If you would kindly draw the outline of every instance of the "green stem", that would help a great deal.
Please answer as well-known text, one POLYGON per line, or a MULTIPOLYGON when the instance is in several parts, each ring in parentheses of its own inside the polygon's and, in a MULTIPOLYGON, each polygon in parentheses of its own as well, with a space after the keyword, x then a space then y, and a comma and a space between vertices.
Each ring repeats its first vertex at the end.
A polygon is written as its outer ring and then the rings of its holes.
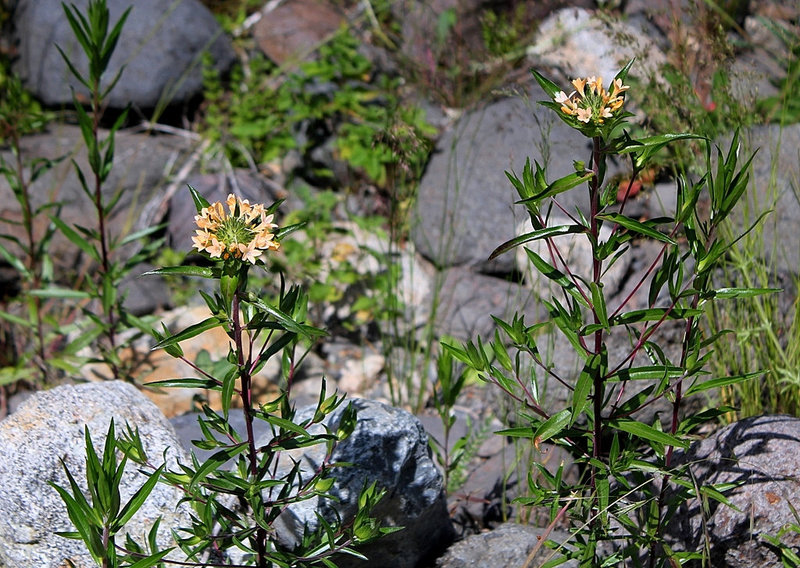
MULTIPOLYGON (((16 160, 17 178, 20 194, 24 228, 26 233, 28 253, 28 268, 31 275, 30 290, 40 289, 42 283, 41 279, 40 260, 36 245, 33 224, 34 215, 31 207, 28 183, 26 179, 20 148, 19 132, 12 128, 12 145, 16 160)), ((36 352, 39 359, 37 364, 42 374, 42 378, 46 383, 48 376, 46 364, 44 333, 44 326, 41 309, 42 301, 38 296, 32 296, 28 299, 36 321, 35 332, 36 336, 36 352)))

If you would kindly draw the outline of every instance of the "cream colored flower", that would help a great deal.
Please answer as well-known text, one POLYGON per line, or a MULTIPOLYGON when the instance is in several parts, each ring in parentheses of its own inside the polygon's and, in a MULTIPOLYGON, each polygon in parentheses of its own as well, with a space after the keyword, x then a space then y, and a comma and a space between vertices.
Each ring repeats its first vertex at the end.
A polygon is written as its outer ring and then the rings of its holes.
POLYGON ((267 215, 266 210, 262 204, 251 205, 247 199, 243 200, 233 194, 229 194, 226 200, 228 211, 227 214, 222 203, 216 202, 202 209, 195 219, 197 226, 196 235, 192 237, 193 245, 198 251, 207 253, 213 258, 227 259, 232 258, 255 264, 265 250, 277 250, 280 244, 275 240, 273 231, 277 226, 273 221, 273 215, 267 215))
POLYGON ((610 86, 611 93, 604 89, 601 76, 591 76, 587 78, 575 78, 572 83, 576 90, 568 96, 564 91, 557 92, 553 100, 560 105, 560 109, 565 115, 574 117, 579 121, 586 124, 603 125, 606 119, 613 118, 614 114, 620 110, 625 102, 623 93, 629 89, 619 78, 615 79, 610 86))

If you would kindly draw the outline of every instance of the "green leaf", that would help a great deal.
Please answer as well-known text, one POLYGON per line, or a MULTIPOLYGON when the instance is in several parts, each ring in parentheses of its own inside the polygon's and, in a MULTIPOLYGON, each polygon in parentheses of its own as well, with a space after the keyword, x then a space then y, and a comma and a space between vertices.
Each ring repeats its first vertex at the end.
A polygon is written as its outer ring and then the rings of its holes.
POLYGON ((164 468, 164 464, 151 473, 149 478, 136 492, 124 506, 117 517, 111 524, 111 532, 115 533, 122 529, 125 525, 144 503, 160 479, 161 473, 164 468))
POLYGON ((153 234, 165 228, 165 224, 160 224, 143 229, 135 232, 128 235, 120 242, 120 246, 123 246, 129 243, 134 242, 145 237, 153 234))
POLYGON ((688 448, 689 444, 687 441, 667 433, 658 430, 643 423, 632 420, 624 419, 610 420, 610 425, 615 428, 634 435, 640 438, 668 446, 684 448, 688 448))
POLYGON ((607 377, 606 381, 648 380, 659 380, 665 378, 679 378, 683 373, 683 368, 675 366, 662 366, 657 365, 653 366, 645 366, 629 369, 623 369, 607 377))
POLYGON ((621 154, 634 152, 636 154, 635 161, 635 166, 638 171, 645 167, 652 156, 666 145, 674 141, 696 139, 706 139, 705 137, 689 133, 669 133, 636 140, 628 139, 624 145, 617 149, 617 152, 621 154))
MULTIPOLYGON (((589 401, 589 395, 592 390, 594 377, 598 372, 601 362, 601 358, 600 354, 593 354, 586 362, 579 376, 573 392, 570 418, 569 423, 570 428, 574 424, 577 418, 583 411, 589 401)), ((594 394, 599 397, 599 392, 594 394)))
POLYGON ((564 409, 551 417, 541 424, 540 424, 535 433, 534 439, 536 439, 540 442, 543 442, 562 432, 570 422, 572 413, 571 413, 570 409, 564 409))
POLYGON ((269 423, 279 427, 280 428, 300 435, 304 437, 308 437, 309 435, 308 431, 299 425, 289 420, 275 416, 276 415, 271 415, 266 419, 269 423))
POLYGON ((611 325, 624 325, 648 321, 659 321, 663 319, 685 319, 690 317, 703 315, 703 310, 688 308, 682 308, 674 307, 672 308, 655 308, 635 310, 610 318, 611 325))
POLYGON ((102 540, 99 531, 94 530, 88 519, 87 513, 73 497, 63 488, 57 485, 52 482, 48 482, 58 493, 61 498, 64 502, 70 519, 93 558, 98 565, 102 565, 102 540))
POLYGON ((174 547, 173 547, 155 553, 145 558, 140 559, 126 568, 150 568, 154 566, 160 562, 164 557, 172 551, 174 547))
POLYGON ((592 304, 593 310, 597 317, 600 325, 605 329, 609 329, 609 323, 606 304, 604 295, 603 295, 601 286, 594 282, 590 282, 590 288, 592 299, 592 304))
POLYGON ((167 346, 173 345, 196 336, 206 331, 223 325, 224 321, 219 318, 212 316, 201 322, 193 325, 176 334, 159 341, 152 349, 154 350, 164 348, 167 346))
POLYGON ((12 254, 4 247, 0 244, 0 256, 18 272, 19 272, 23 279, 27 281, 32 280, 32 274, 21 260, 12 254))
POLYGON ((542 75, 537 71, 532 69, 531 72, 537 82, 546 93, 550 99, 554 99, 555 97, 562 89, 556 84, 542 75))
POLYGON ((245 451, 248 447, 247 443, 241 443, 224 449, 217 452, 208 458, 194 474, 191 481, 191 485, 195 486, 206 478, 208 474, 219 469, 232 458, 245 451))
POLYGON ((291 317, 280 310, 264 302, 254 294, 250 293, 248 296, 247 301, 255 306, 260 310, 265 312, 271 315, 283 326, 285 330, 301 335, 304 337, 313 339, 315 337, 326 334, 325 332, 311 326, 303 325, 297 322, 291 317))
POLYGON ((180 388, 194 388, 210 390, 220 390, 221 386, 220 382, 214 379, 208 378, 177 378, 175 379, 168 379, 144 383, 144 386, 150 387, 161 388, 175 387, 180 388))
POLYGON ((527 198, 516 202, 519 204, 524 204, 528 202, 537 202, 564 192, 585 182, 593 177, 595 173, 590 172, 573 172, 557 180, 546 186, 544 190, 527 198))
POLYGON ((221 398, 223 414, 226 419, 227 419, 232 400, 237 378, 239 378, 239 367, 234 367, 227 372, 223 379, 222 393, 221 398))
POLYGON ((597 218, 609 221, 617 224, 635 233, 647 236, 653 239, 673 245, 677 244, 673 239, 657 230, 652 227, 653 223, 648 221, 644 223, 618 213, 603 213, 597 215, 597 218))
POLYGON ((725 377, 721 377, 705 380, 707 381, 697 382, 689 387, 685 392, 685 396, 734 384, 738 384, 764 375, 767 371, 762 370, 749 373, 725 377))
POLYGON ((780 292, 784 290, 780 288, 721 288, 713 291, 713 297, 722 299, 735 298, 744 298, 780 292))
POLYGON ((560 288, 578 301, 578 303, 587 308, 590 308, 589 304, 573 281, 566 275, 557 269, 532 250, 525 248, 526 253, 536 269, 539 273, 555 282, 560 288))
POLYGON ((200 213, 202 209, 210 206, 210 204, 195 188, 190 185, 187 186, 189 190, 198 214, 200 213))
POLYGON ((49 215, 51 220, 65 236, 68 240, 77 246, 94 260, 98 263, 101 263, 100 253, 94 247, 78 233, 62 220, 54 215, 49 215))
POLYGON ((564 225, 560 226, 549 227, 522 235, 510 240, 496 248, 489 257, 489 261, 509 250, 527 242, 573 233, 580 233, 585 232, 585 228, 579 225, 564 225))
POLYGON ((215 277, 215 273, 214 269, 210 267, 193 266, 182 266, 164 267, 148 271, 141 274, 140 276, 155 275, 185 276, 194 277, 198 277, 210 279, 215 277))
POLYGON ((13 324, 20 326, 24 328, 35 328, 35 322, 29 321, 13 314, 4 311, 0 311, 0 318, 13 324))

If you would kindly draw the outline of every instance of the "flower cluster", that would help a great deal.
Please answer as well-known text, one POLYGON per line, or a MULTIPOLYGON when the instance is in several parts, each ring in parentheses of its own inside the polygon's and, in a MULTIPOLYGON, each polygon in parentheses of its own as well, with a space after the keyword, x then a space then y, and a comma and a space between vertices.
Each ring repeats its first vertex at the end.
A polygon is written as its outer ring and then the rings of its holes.
POLYGON ((555 102, 561 105, 560 110, 566 115, 576 117, 578 121, 588 124, 602 125, 605 119, 610 118, 623 106, 624 100, 623 93, 630 88, 622 83, 622 79, 615 79, 612 84, 610 93, 605 90, 602 83, 602 78, 593 76, 585 79, 576 79, 571 82, 576 90, 569 95, 561 90, 554 98, 555 102))
POLYGON ((272 222, 274 215, 267 215, 264 206, 260 204, 250 205, 249 201, 230 194, 226 201, 229 211, 227 215, 221 202, 216 202, 202 209, 195 219, 197 225, 196 236, 192 237, 193 245, 198 251, 207 253, 213 258, 220 258, 226 260, 232 257, 254 264, 265 250, 277 250, 280 244, 274 240, 273 229, 278 226, 272 222))

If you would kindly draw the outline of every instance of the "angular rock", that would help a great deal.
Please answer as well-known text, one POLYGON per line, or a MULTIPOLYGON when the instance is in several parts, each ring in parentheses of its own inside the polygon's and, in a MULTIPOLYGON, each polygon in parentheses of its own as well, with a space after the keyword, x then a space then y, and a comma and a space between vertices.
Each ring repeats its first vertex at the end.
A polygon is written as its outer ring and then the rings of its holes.
MULTIPOLYGON (((133 5, 104 78, 109 82, 121 67, 125 66, 120 80, 106 99, 111 108, 123 108, 129 103, 140 108, 152 108, 161 102, 176 103, 187 101, 202 91, 202 73, 201 56, 203 51, 209 51, 217 71, 229 69, 235 57, 231 44, 209 10, 199 0, 181 0, 166 2, 162 0, 108 0, 111 23, 116 22, 128 6, 133 5)), ((72 104, 72 89, 86 101, 88 91, 72 77, 56 47, 60 47, 80 72, 87 73, 86 57, 80 49, 58 0, 21 0, 14 13, 16 30, 19 37, 19 60, 17 69, 27 88, 48 105, 72 104)), ((87 4, 85 0, 75 4, 83 11, 87 4)))
POLYGON ((666 58, 654 42, 652 30, 647 28, 643 19, 635 23, 626 21, 610 22, 585 9, 569 7, 555 12, 544 21, 539 28, 534 45, 528 49, 528 55, 534 58, 534 65, 557 69, 564 74, 562 79, 569 81, 577 77, 601 76, 605 85, 609 84, 620 69, 635 56, 637 60, 629 74, 639 77, 657 76, 659 66, 666 62, 666 58))
POLYGON ((526 316, 525 321, 529 326, 547 316, 544 308, 529 288, 503 279, 476 273, 464 267, 454 267, 444 272, 439 292, 428 297, 424 309, 435 315, 435 329, 438 336, 449 335, 461 340, 475 340, 478 335, 485 339, 491 338, 496 327, 492 315, 508 320, 512 318, 515 312, 526 316))
MULTIPOLYGON (((351 466, 334 470, 332 475, 337 479, 330 492, 339 499, 336 503, 312 499, 289 507, 279 518, 275 526, 282 540, 289 543, 296 542, 306 524, 312 529, 317 525, 316 511, 333 518, 333 507, 346 523, 357 511, 358 496, 365 484, 377 482, 377 486, 386 489, 386 494, 373 512, 384 526, 403 526, 403 530, 384 537, 358 550, 370 559, 366 562, 350 557, 336 558, 339 568, 380 566, 384 568, 414 568, 423 560, 440 551, 452 540, 452 527, 447 511, 441 475, 432 459, 426 433, 418 420, 405 411, 365 399, 353 399, 352 403, 358 409, 358 421, 352 436, 337 445, 332 457, 332 462, 350 462, 351 466)), ((324 448, 317 446, 293 457, 300 459, 305 471, 315 471, 324 457, 324 448)), ((343 407, 327 417, 326 424, 335 432, 343 407)), ((315 409, 311 407, 300 411, 300 416, 315 409)))
MULTIPOLYGON (((793 513, 800 502, 800 482, 797 477, 800 466, 800 419, 783 415, 769 415, 749 418, 733 423, 694 445, 679 459, 680 463, 689 463, 699 486, 732 482, 739 485, 724 494, 736 509, 707 498, 709 510, 703 523, 703 505, 692 500, 679 509, 668 529, 668 535, 677 550, 703 550, 706 533, 711 554, 710 565, 721 568, 777 568, 783 566, 779 553, 763 539, 765 535, 775 536, 786 523, 798 523, 793 513)), ((800 545, 800 534, 789 531, 780 541, 796 551, 800 545)))
MULTIPOLYGON (((139 429, 145 449, 154 460, 160 460, 166 448, 172 468, 176 459, 187 461, 175 432, 155 406, 129 383, 110 382, 63 386, 37 393, 25 401, 16 412, 0 423, 0 520, 0 563, 15 568, 52 568, 63 566, 68 558, 77 568, 88 568, 95 565, 82 542, 56 536, 56 531, 74 531, 60 496, 47 482, 70 487, 60 461, 64 462, 85 490, 85 459, 84 426, 88 426, 97 452, 101 452, 110 420, 114 419, 118 435, 127 423, 139 429)), ((162 516, 159 544, 165 546, 171 544, 170 529, 189 525, 188 511, 185 507, 175 510, 183 493, 165 484, 157 484, 149 498, 128 524, 127 530, 141 544, 156 518, 162 516)), ((126 501, 148 479, 129 463, 121 485, 122 498, 126 501)), ((172 559, 186 559, 179 554, 172 553, 172 559)))
MULTIPOLYGON (((491 531, 470 536, 452 546, 436 563, 436 568, 470 568, 474 567, 499 568, 519 568, 523 566, 539 566, 547 561, 558 558, 558 553, 542 545, 531 558, 534 549, 543 537, 561 544, 569 539, 569 535, 561 531, 553 531, 547 534, 546 529, 512 523, 506 523, 491 531)), ((578 565, 576 561, 570 561, 559 565, 569 568, 573 568, 578 565)))
POLYGON ((324 0, 294 0, 276 5, 272 4, 262 9, 260 20, 254 25, 253 34, 258 47, 278 66, 308 58, 309 51, 314 50, 338 30, 344 20, 343 14, 328 2, 324 0))

